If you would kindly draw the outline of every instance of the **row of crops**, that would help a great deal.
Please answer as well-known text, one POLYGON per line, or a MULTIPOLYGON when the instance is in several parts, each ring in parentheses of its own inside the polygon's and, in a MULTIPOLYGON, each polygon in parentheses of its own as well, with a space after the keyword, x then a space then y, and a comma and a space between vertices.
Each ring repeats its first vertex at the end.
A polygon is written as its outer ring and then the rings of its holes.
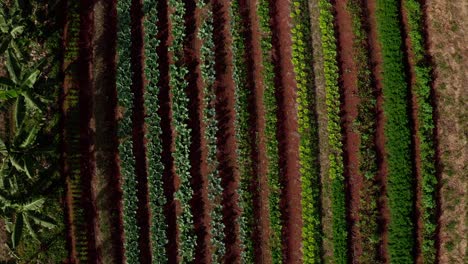
MULTIPOLYGON (((416 0, 405 0, 403 7, 408 17, 411 47, 407 47, 414 55, 416 83, 410 86, 402 34, 401 11, 397 0, 376 0, 376 13, 369 12, 362 0, 345 0, 352 24, 353 57, 356 67, 358 114, 351 127, 359 136, 359 174, 362 178, 356 224, 360 234, 360 256, 352 255, 346 194, 350 187, 345 175, 345 150, 343 126, 343 86, 340 82, 339 52, 336 34, 334 0, 289 0, 291 25, 288 34, 292 42, 290 58, 294 72, 296 105, 280 106, 279 70, 278 43, 274 43, 279 19, 273 17, 282 5, 269 0, 227 2, 203 0, 193 1, 117 0, 117 36, 116 43, 116 74, 120 171, 123 196, 122 206, 125 261, 129 263, 187 263, 205 260, 216 264, 231 261, 245 263, 267 262, 280 263, 286 260, 284 249, 296 245, 290 240, 299 239, 301 247, 296 250, 304 263, 346 263, 357 257, 361 263, 379 263, 388 253, 391 263, 409 263, 415 260, 416 236, 414 210, 417 205, 412 142, 413 121, 410 112, 409 95, 417 97, 419 127, 415 134, 421 141, 422 201, 424 231, 422 253, 429 263, 435 258, 435 176, 432 108, 430 100, 430 69, 425 58, 421 8, 416 0), (298 148, 293 150, 299 157, 299 178, 283 177, 285 169, 279 163, 292 154, 280 151, 286 128, 281 117, 284 113, 297 122, 298 148), (287 181, 301 184, 301 193, 292 194, 301 197, 301 226, 302 238, 289 238, 290 212, 285 211, 287 181), (384 149, 387 171, 383 181, 377 176, 382 164, 377 154, 376 137, 378 121, 384 124, 384 149), (380 49, 381 76, 377 76, 371 63, 371 50, 380 49), (376 102, 380 92, 383 100, 383 120, 377 120, 376 102), (369 23, 377 22, 377 43, 369 40, 369 23), (234 81, 234 98, 230 97, 229 82, 234 81), (260 65, 255 74, 250 73, 253 62, 260 65), (235 138, 234 146, 224 146, 231 138, 235 138), (253 46, 261 52, 253 57, 253 46), (382 92, 377 90, 376 82, 381 82, 382 92), (207 169, 192 168, 199 163, 207 169), (230 9, 224 17, 224 4, 230 9), (235 126, 235 135, 230 135, 231 127, 235 126), (248 15, 252 8, 256 16, 248 15), (263 196, 266 202, 260 209, 263 196), (265 173, 258 171, 264 165, 265 173), (199 198, 208 204, 199 204, 199 198)), ((76 241, 88 242, 75 230, 76 241)), ((78 220, 81 209, 72 207, 78 220)))

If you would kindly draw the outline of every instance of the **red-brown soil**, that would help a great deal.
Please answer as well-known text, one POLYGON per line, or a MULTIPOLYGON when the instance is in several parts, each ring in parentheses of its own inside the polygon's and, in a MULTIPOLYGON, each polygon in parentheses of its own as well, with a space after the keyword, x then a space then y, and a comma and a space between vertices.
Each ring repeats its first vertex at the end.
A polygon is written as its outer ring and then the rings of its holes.
POLYGON ((235 87, 233 77, 233 56, 231 48, 232 44, 232 40, 230 32, 230 1, 222 0, 213 0, 212 3, 213 10, 215 55, 215 64, 216 80, 214 84, 214 88, 216 95, 216 101, 215 105, 216 113, 216 118, 218 122, 217 143, 218 150, 217 155, 219 166, 219 173, 223 190, 223 196, 222 200, 223 210, 223 221, 225 225, 225 246, 226 250, 224 262, 229 263, 240 263, 241 259, 241 255, 239 225, 239 220, 241 212, 239 205, 239 193, 238 195, 240 177, 237 165, 237 145, 235 133, 235 87))
POLYGON ((100 250, 97 245, 98 233, 99 232, 95 194, 95 174, 94 137, 94 125, 92 121, 93 115, 93 77, 92 70, 93 64, 92 60, 93 56, 92 39, 93 39, 94 23, 93 1, 89 0, 85 0, 80 2, 80 27, 79 56, 78 61, 79 69, 79 74, 78 78, 79 88, 80 132, 80 149, 81 157, 80 162, 81 166, 82 196, 82 203, 85 216, 87 240, 88 263, 101 263, 101 258, 100 250))
POLYGON ((158 83, 160 90, 158 101, 160 104, 158 114, 161 118, 161 125, 162 133, 161 137, 162 143, 162 147, 161 160, 164 165, 163 177, 164 191, 166 198, 166 204, 164 212, 166 217, 166 223, 168 227, 167 232, 167 236, 168 242, 166 246, 166 252, 169 263, 179 263, 180 261, 178 250, 179 246, 178 240, 179 238, 179 231, 177 225, 177 220, 178 206, 174 198, 178 179, 175 170, 174 160, 172 156, 174 149, 174 133, 172 123, 173 114, 172 109, 172 99, 169 75, 169 66, 172 62, 172 56, 169 52, 168 48, 172 40, 170 35, 172 27, 169 18, 168 0, 159 2, 157 10, 159 15, 158 22, 158 27, 160 30, 157 37, 161 42, 157 49, 159 60, 158 64, 160 76, 158 83))
POLYGON ((387 174, 388 166, 386 158, 385 145, 385 139, 384 130, 385 118, 383 110, 383 97, 382 90, 383 86, 382 81, 382 71, 383 67, 381 47, 378 41, 377 32, 376 9, 376 0, 367 0, 366 4, 369 29, 369 43, 372 66, 373 78, 377 93, 377 110, 376 143, 378 166, 378 174, 377 176, 380 187, 380 197, 378 204, 380 214, 379 225, 379 230, 381 234, 381 242, 379 255, 380 259, 383 263, 389 263, 388 242, 388 225, 390 216, 387 195, 387 174))
POLYGON ((110 263, 121 264, 125 262, 124 256, 123 211, 120 169, 120 162, 118 154, 117 119, 116 61, 117 13, 116 0, 109 1, 99 0, 94 5, 95 24, 94 45, 94 78, 95 100, 94 111, 96 130, 96 140, 95 145, 96 149, 97 183, 97 204, 101 234, 101 241, 98 241, 102 250, 102 263, 110 263))
POLYGON ((337 0, 335 3, 335 23, 337 34, 340 71, 340 82, 342 97, 341 112, 342 110, 342 125, 344 132, 344 158, 347 196, 347 215, 350 234, 348 243, 353 263, 358 260, 362 252, 362 243, 359 225, 359 212, 360 196, 363 178, 359 170, 359 160, 360 138, 359 134, 354 130, 353 126, 358 114, 358 106, 359 102, 358 89, 358 76, 357 67, 353 57, 355 57, 353 49, 354 37, 351 16, 347 9, 347 0, 337 0))
POLYGON ((406 64, 407 72, 407 76, 409 76, 409 80, 411 95, 410 106, 411 104, 412 144, 413 171, 416 180, 415 189, 415 206, 416 238, 415 259, 415 263, 419 264, 423 264, 422 248, 424 227, 423 226, 423 219, 424 213, 422 207, 422 180, 420 146, 420 139, 418 136, 419 127, 418 110, 419 109, 415 89, 417 89, 416 84, 415 59, 409 34, 410 30, 408 22, 408 17, 402 2, 400 7, 401 13, 401 18, 403 26, 402 34, 405 42, 405 56, 407 59, 406 64))
POLYGON ((253 161, 253 177, 250 188, 253 194, 253 211, 255 220, 254 229, 252 233, 254 244, 254 257, 255 263, 272 263, 271 252, 269 245, 270 233, 268 190, 266 145, 265 132, 265 112, 263 104, 263 81, 262 52, 260 44, 260 29, 256 6, 257 6, 257 1, 240 0, 239 3, 240 13, 245 30, 244 34, 246 45, 246 50, 245 57, 247 64, 247 89, 252 90, 248 99, 249 117, 249 123, 253 124, 249 132, 250 138, 253 144, 251 156, 253 161))
POLYGON ((283 239, 283 263, 301 263, 302 259, 302 252, 301 248, 302 234, 301 184, 299 170, 299 140, 296 103, 296 94, 297 88, 295 80, 294 68, 292 62, 292 42, 290 33, 292 22, 290 16, 290 1, 270 1, 270 14, 272 18, 271 24, 273 36, 272 41, 274 52, 273 60, 274 62, 276 75, 275 77, 276 95, 278 102, 278 111, 277 116, 279 121, 277 133, 279 144, 279 158, 280 176, 283 187, 280 204, 282 215, 283 227, 282 231, 283 239))
POLYGON ((204 94, 204 85, 201 73, 201 49, 202 41, 197 36, 200 26, 200 13, 203 11, 196 7, 196 0, 187 0, 185 3, 186 12, 185 21, 186 33, 187 37, 185 41, 185 63, 189 72, 187 78, 188 84, 187 91, 187 95, 189 99, 189 117, 188 126, 191 130, 190 162, 191 166, 191 186, 194 191, 191 203, 195 233, 197 238, 197 244, 195 248, 195 263, 206 263, 208 264, 212 262, 212 253, 210 229, 210 210, 211 206, 208 198, 208 169, 207 158, 208 154, 207 143, 205 136, 205 125, 203 119, 203 114, 204 106, 203 102, 204 94))
POLYGON ((151 263, 152 257, 150 234, 150 223, 151 215, 149 205, 148 174, 148 167, 146 155, 146 141, 145 137, 146 131, 145 119, 144 94, 146 82, 144 74, 144 56, 143 51, 144 45, 143 13, 143 7, 142 0, 133 0, 130 10, 131 16, 131 36, 132 40, 131 55, 132 85, 131 87, 133 95, 132 121, 133 127, 132 131, 133 147, 133 151, 135 158, 135 170, 137 182, 137 224, 139 228, 139 239, 140 263, 151 263))

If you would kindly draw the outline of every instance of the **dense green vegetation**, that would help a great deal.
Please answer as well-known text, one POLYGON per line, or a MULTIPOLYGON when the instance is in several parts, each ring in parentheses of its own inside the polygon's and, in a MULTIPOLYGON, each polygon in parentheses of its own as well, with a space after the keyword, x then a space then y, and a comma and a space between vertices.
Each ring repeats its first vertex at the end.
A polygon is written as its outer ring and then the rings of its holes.
POLYGON ((215 101, 216 98, 214 89, 215 75, 214 64, 215 60, 213 36, 213 16, 207 1, 198 1, 198 5, 204 15, 201 18, 201 25, 198 34, 199 39, 203 41, 201 49, 201 73, 204 84, 204 98, 203 121, 205 125, 205 136, 208 150, 207 159, 208 168, 209 196, 212 206, 212 210, 210 214, 211 218, 211 241, 213 249, 212 259, 213 263, 221 263, 225 252, 224 240, 224 228, 221 199, 222 199, 222 192, 221 179, 218 175, 218 164, 216 154, 216 134, 218 129, 216 120, 215 101))
POLYGON ((425 42, 423 32, 422 8, 420 2, 415 0, 404 0, 403 5, 408 21, 408 31, 411 43, 411 50, 413 57, 415 75, 415 83, 412 89, 413 96, 415 96, 417 100, 419 129, 416 134, 420 141, 421 172, 422 176, 422 202, 421 204, 423 212, 423 238, 422 251, 424 262, 431 263, 435 262, 436 255, 435 240, 435 234, 437 221, 436 216, 436 194, 437 182, 435 166, 435 158, 434 131, 433 108, 431 102, 431 77, 430 73, 431 69, 429 64, 425 57, 425 42))
POLYGON ((274 81, 275 75, 272 57, 272 34, 270 24, 270 8, 268 0, 258 0, 258 16, 260 21, 261 42, 261 46, 263 58, 263 63, 264 97, 263 99, 265 111, 265 118, 266 124, 265 129, 266 147, 268 162, 268 183, 270 188, 269 195, 269 205, 271 229, 270 243, 273 263, 280 263, 282 259, 281 242, 281 230, 282 226, 281 222, 280 201, 280 197, 281 189, 279 175, 279 166, 278 141, 276 137, 277 123, 277 101, 275 95, 275 86, 274 81))
POLYGON ((314 89, 313 62, 310 19, 308 1, 302 0, 293 0, 292 12, 293 26, 292 30, 293 50, 293 62, 295 70, 298 90, 297 94, 298 114, 298 130, 301 136, 299 153, 300 161, 300 169, 302 185, 302 196, 303 232, 303 257, 305 263, 320 263, 321 232, 320 207, 320 174, 318 156, 318 126, 315 112, 316 100, 314 89))
POLYGON ((119 123, 118 134, 120 140, 119 149, 119 154, 121 162, 121 170, 123 197, 123 215, 125 239, 124 245, 126 258, 129 263, 138 263, 139 256, 138 239, 138 227, 136 219, 137 204, 136 187, 135 162, 132 146, 132 122, 131 117, 132 113, 133 95, 131 88, 132 83, 131 76, 130 49, 131 49, 130 18, 130 12, 131 0, 122 0, 117 3, 118 16, 117 51, 118 60, 117 65, 117 74, 116 79, 118 95, 118 104, 121 110, 122 117, 119 123))
POLYGON ((234 78, 236 98, 235 108, 236 112, 236 134, 238 146, 238 157, 240 176, 240 183, 239 194, 241 206, 243 213, 240 219, 240 226, 242 249, 242 260, 246 263, 253 263, 254 259, 253 252, 253 246, 252 233, 254 225, 253 204, 253 195, 250 188, 253 176, 253 165, 251 157, 252 146, 249 134, 250 123, 249 122, 248 99, 251 92, 247 88, 247 73, 245 51, 245 42, 242 35, 245 30, 244 25, 241 20, 239 6, 239 1, 233 1, 231 9, 232 10, 231 17, 232 17, 231 28, 233 39, 233 52, 234 78))
POLYGON ((161 159, 162 146, 161 139, 162 131, 160 125, 161 118, 158 114, 159 104, 158 100, 159 88, 157 85, 159 79, 158 62, 158 56, 156 50, 160 40, 154 37, 158 34, 159 29, 157 27, 158 18, 157 11, 157 1, 153 0, 145 0, 143 3, 144 21, 143 19, 144 32, 144 44, 145 66, 144 71, 147 82, 144 97, 144 102, 146 110, 146 116, 145 120, 148 132, 146 136, 147 142, 148 176, 149 201, 151 213, 151 224, 150 229, 151 233, 152 253, 153 262, 158 263, 163 263, 167 261, 167 257, 165 253, 165 246, 167 242, 166 232, 167 228, 164 212, 164 208, 166 201, 164 194, 162 174, 164 169, 161 159))
POLYGON ((330 148, 329 163, 330 161, 329 175, 332 187, 332 204, 331 206, 333 222, 333 243, 334 261, 337 263, 347 263, 347 236, 345 199, 342 150, 340 119, 340 98, 338 82, 337 49, 333 24, 332 4, 327 0, 319 0, 319 5, 320 15, 319 19, 323 52, 326 95, 327 114, 328 122, 327 126, 328 134, 328 144, 330 148))
MULTIPOLYGON (((4 223, 10 238, 1 245, 8 252, 8 256, 0 256, 4 260, 10 259, 15 263, 29 263, 30 261, 59 262, 65 257, 63 215, 62 208, 58 201, 63 194, 60 187, 62 183, 59 175, 58 134, 58 117, 59 107, 57 100, 59 89, 59 72, 60 68, 59 43, 61 30, 57 22, 57 6, 49 6, 40 1, 0 2, 0 72, 0 105, 2 122, 0 130, 0 220, 4 223)), ((76 60, 77 52, 72 54, 76 60)))
POLYGON ((183 1, 177 0, 169 0, 169 8, 173 11, 170 15, 170 20, 172 24, 172 43, 169 47, 174 63, 170 65, 170 83, 172 96, 173 122, 174 130, 176 131, 174 141, 175 149, 172 155, 174 159, 175 169, 177 175, 180 181, 179 189, 175 192, 174 197, 179 203, 181 207, 181 212, 177 219, 177 223, 180 234, 179 241, 181 262, 188 261, 193 259, 196 240, 190 206, 190 202, 193 192, 190 185, 190 164, 189 162, 190 130, 187 125, 188 117, 188 98, 186 95, 187 82, 185 78, 188 72, 187 68, 183 63, 183 45, 185 37, 185 26, 184 22, 185 8, 183 1))
POLYGON ((358 116, 353 125, 356 127, 360 135, 359 169, 363 177, 363 186, 361 190, 361 199, 359 216, 360 220, 358 224, 362 240, 362 254, 359 259, 363 263, 378 263, 378 258, 377 254, 380 241, 380 236, 378 232, 378 211, 377 202, 379 195, 379 185, 376 178, 377 174, 377 160, 375 144, 376 122, 376 96, 372 82, 371 66, 369 62, 369 55, 367 33, 365 29, 366 25, 365 10, 362 9, 362 0, 350 0, 347 7, 351 15, 354 38, 353 47, 358 77, 358 92, 360 100, 358 107, 358 116))
POLYGON ((407 77, 405 73, 404 60, 402 49, 403 45, 399 15, 399 1, 393 0, 378 0, 376 13, 377 21, 378 37, 382 47, 383 63, 383 82, 384 112, 386 119, 385 127, 386 147, 388 158, 388 181, 387 185, 390 214, 389 233, 389 254, 391 263, 409 263, 413 261, 412 251, 415 245, 413 213, 414 203, 414 195, 413 191, 414 181, 412 172, 411 149, 411 134, 408 113, 408 90, 407 77))

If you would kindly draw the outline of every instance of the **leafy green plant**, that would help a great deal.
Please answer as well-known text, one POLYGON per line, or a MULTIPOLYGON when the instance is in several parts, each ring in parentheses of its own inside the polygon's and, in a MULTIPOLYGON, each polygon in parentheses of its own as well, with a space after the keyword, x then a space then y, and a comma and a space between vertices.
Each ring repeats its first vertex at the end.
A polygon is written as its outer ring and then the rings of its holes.
POLYGON ((166 234, 167 230, 166 219, 164 213, 164 207, 166 203, 164 192, 162 175, 164 168, 161 158, 162 147, 161 138, 162 131, 160 124, 161 118, 158 114, 159 104, 158 98, 159 90, 157 83, 160 76, 158 69, 158 55, 155 51, 159 44, 159 40, 155 37, 159 31, 158 25, 157 1, 151 0, 144 0, 143 7, 144 16, 143 25, 145 29, 144 34, 144 39, 145 67, 144 71, 147 82, 144 97, 144 102, 146 110, 146 115, 145 122, 148 131, 146 135, 147 143, 148 175, 148 185, 150 201, 151 218, 151 225, 150 229, 151 233, 153 262, 158 263, 163 263, 167 262, 165 247, 168 241, 166 234))
POLYGON ((320 177, 318 157, 318 124, 315 116, 316 100, 314 89, 314 80, 312 64, 312 41, 310 19, 308 1, 298 0, 292 1, 292 10, 291 15, 293 22, 293 27, 291 31, 293 43, 293 62, 296 75, 296 80, 298 89, 297 93, 298 113, 298 130, 301 136, 299 151, 302 188, 303 239, 303 250, 304 262, 309 263, 320 263, 321 235, 320 198, 320 177))
POLYGON ((170 19, 172 26, 172 42, 169 47, 174 63, 170 65, 170 83, 172 96, 173 118, 173 122, 174 130, 177 131, 174 140, 175 149, 172 155, 174 159, 175 170, 180 180, 180 186, 174 195, 175 200, 179 201, 181 208, 181 213, 177 218, 177 224, 180 231, 180 256, 182 262, 193 260, 196 240, 193 224, 193 220, 190 207, 190 202, 193 192, 190 185, 190 163, 186 161, 189 159, 189 148, 191 139, 190 130, 187 125, 188 118, 188 103, 189 99, 186 95, 187 84, 186 77, 188 71, 187 67, 183 64, 183 45, 185 37, 185 22, 184 18, 185 12, 185 8, 184 1, 178 0, 169 0, 170 14, 170 19))
POLYGON ((253 203, 253 196, 250 187, 252 179, 252 161, 251 156, 252 146, 248 131, 250 127, 249 121, 248 100, 251 92, 246 88, 247 80, 247 74, 245 54, 245 43, 242 35, 245 30, 244 26, 241 20, 239 6, 239 1, 233 1, 231 9, 232 24, 231 28, 233 39, 233 59, 234 71, 233 76, 236 87, 235 91, 236 99, 235 105, 236 115, 236 133, 238 148, 238 157, 240 176, 240 185, 239 192, 240 202, 243 213, 240 219, 240 229, 241 241, 243 249, 242 254, 242 261, 246 263, 254 263, 252 233, 254 228, 253 203))
POLYGON ((319 20, 319 24, 321 35, 324 64, 325 85, 326 93, 327 116, 328 144, 330 147, 329 164, 330 162, 329 175, 331 181, 332 193, 333 245, 334 259, 336 263, 347 263, 347 236, 345 208, 344 171, 343 164, 340 119, 340 97, 338 83, 337 49, 333 23, 332 4, 327 0, 318 0, 320 13, 319 20))
POLYGON ((430 73, 431 69, 429 64, 425 57, 426 53, 423 32, 424 28, 422 16, 423 12, 420 2, 415 0, 404 0, 403 7, 406 12, 408 23, 408 27, 407 32, 409 36, 411 44, 409 52, 411 52, 414 60, 415 82, 412 87, 412 93, 416 98, 418 110, 417 117, 419 125, 419 129, 415 132, 420 141, 421 173, 422 177, 422 202, 421 206, 423 211, 423 237, 422 252, 424 261, 430 263, 435 262, 436 258, 435 235, 437 222, 436 215, 436 196, 437 182, 435 164, 434 124, 433 115, 433 108, 431 102, 431 88, 430 84, 432 80, 430 73))
POLYGON ((221 184, 221 180, 218 176, 218 170, 216 138, 216 134, 218 130, 217 126, 215 106, 216 95, 213 87, 215 80, 215 72, 214 65, 215 59, 213 35, 213 15, 207 0, 203 0, 198 2, 198 7, 205 14, 201 18, 201 24, 198 34, 198 38, 203 41, 201 48, 201 74, 204 82, 203 115, 203 121, 205 125, 205 135, 208 151, 207 158, 208 172, 208 188, 209 192, 208 196, 211 202, 212 208, 210 215, 211 217, 211 241, 213 249, 212 258, 213 263, 222 263, 225 252, 224 238, 225 236, 221 202, 223 189, 221 184))
POLYGON ((268 160, 268 170, 267 174, 270 191, 269 204, 271 231, 270 244, 273 263, 279 263, 282 261, 281 240, 281 231, 282 227, 280 207, 280 196, 281 190, 280 179, 279 156, 278 141, 276 137, 277 123, 277 104, 275 86, 274 81, 275 75, 272 54, 272 35, 270 23, 270 1, 264 0, 258 1, 258 14, 260 22, 261 42, 261 46, 263 58, 263 68, 264 96, 263 100, 265 111, 265 136, 267 144, 266 148, 266 152, 268 160))
POLYGON ((378 248, 380 241, 380 236, 378 232, 378 210, 377 203, 379 196, 379 185, 377 181, 377 158, 375 144, 376 122, 376 96, 372 82, 371 66, 369 62, 370 53, 368 47, 368 42, 366 28, 366 18, 365 11, 361 0, 352 0, 348 2, 347 9, 351 16, 354 36, 353 48, 355 61, 357 66, 358 82, 358 92, 360 101, 358 107, 358 115, 354 125, 360 134, 359 161, 359 168, 363 178, 363 186, 361 189, 361 197, 358 226, 363 240, 362 245, 362 253, 359 259, 363 263, 378 263, 378 248))
POLYGON ((386 142, 385 146, 388 160, 388 172, 387 179, 388 197, 391 220, 388 227, 389 239, 388 245, 391 263, 409 263, 413 261, 413 249, 415 244, 413 215, 414 201, 412 165, 411 158, 411 134, 408 114, 409 110, 408 99, 409 98, 407 77, 405 73, 404 59, 402 50, 403 44, 401 32, 401 22, 399 18, 399 1, 393 0, 377 0, 377 8, 376 13, 378 38, 382 47, 383 71, 383 88, 385 124, 384 126, 386 142))
POLYGON ((138 263, 139 255, 138 239, 139 237, 136 212, 137 208, 135 160, 133 155, 131 138, 132 132, 132 122, 131 118, 133 95, 131 88, 131 78, 129 78, 131 70, 130 56, 131 42, 130 8, 131 4, 130 0, 117 1, 118 19, 117 46, 117 53, 118 57, 117 66, 117 74, 116 79, 118 95, 118 103, 122 111, 121 113, 122 117, 119 123, 118 134, 120 140, 119 149, 119 155, 121 162, 121 170, 123 197, 123 215, 125 239, 125 255, 128 263, 138 263))

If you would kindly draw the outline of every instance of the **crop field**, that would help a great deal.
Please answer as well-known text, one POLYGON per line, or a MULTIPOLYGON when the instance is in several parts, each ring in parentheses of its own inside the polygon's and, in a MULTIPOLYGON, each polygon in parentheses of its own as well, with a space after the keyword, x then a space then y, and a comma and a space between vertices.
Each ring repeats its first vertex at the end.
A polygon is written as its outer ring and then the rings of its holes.
MULTIPOLYGON (((63 211, 66 263, 309 263, 313 264, 328 263, 444 263, 446 248, 441 220, 443 205, 442 169, 439 145, 439 115, 435 88, 437 67, 430 51, 426 0, 69 0, 63 2, 60 22, 58 116, 58 165, 63 189, 60 193, 63 211)), ((12 239, 15 244, 18 225, 23 226, 24 213, 17 217, 12 239)), ((8 60, 8 72, 15 68, 8 60)))

